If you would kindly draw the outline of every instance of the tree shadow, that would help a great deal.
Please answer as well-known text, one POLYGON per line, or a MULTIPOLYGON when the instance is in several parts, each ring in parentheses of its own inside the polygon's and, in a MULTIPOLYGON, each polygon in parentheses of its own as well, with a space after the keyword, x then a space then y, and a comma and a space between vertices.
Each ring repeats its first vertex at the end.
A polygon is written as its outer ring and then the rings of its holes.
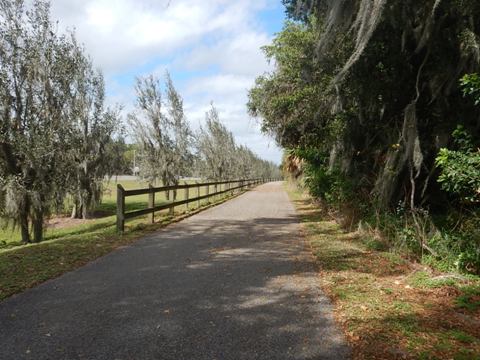
POLYGON ((112 220, 112 222, 106 223, 107 222, 98 223, 84 224, 78 227, 66 228, 64 233, 63 231, 54 233, 48 233, 45 237, 45 241, 59 239, 69 237, 73 237, 90 233, 94 236, 94 233, 100 230, 104 230, 115 225, 115 220, 112 220))
POLYGON ((0 309, 0 345, 6 354, 15 353, 27 348, 40 359, 71 358, 104 358, 217 359, 341 359, 349 357, 349 351, 331 315, 331 306, 319 288, 315 266, 299 234, 298 218, 294 215, 277 218, 264 217, 242 220, 209 219, 208 214, 200 214, 146 237, 130 247, 116 251, 74 272, 69 273, 54 281, 46 283, 18 297, 14 297, 3 303, 0 309), (11 310, 16 313, 15 319, 10 318, 11 310), (41 335, 48 332, 51 336, 41 335))

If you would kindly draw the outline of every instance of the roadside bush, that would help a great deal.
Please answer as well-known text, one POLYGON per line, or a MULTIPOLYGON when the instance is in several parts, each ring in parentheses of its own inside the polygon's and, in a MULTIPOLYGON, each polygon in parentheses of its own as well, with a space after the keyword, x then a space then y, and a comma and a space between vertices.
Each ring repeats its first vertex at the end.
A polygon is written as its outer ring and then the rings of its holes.
POLYGON ((335 168, 331 169, 328 165, 328 155, 320 150, 313 148, 307 149, 297 149, 294 154, 305 161, 303 181, 310 194, 314 197, 325 201, 327 205, 338 209, 342 205, 348 203, 354 198, 354 184, 342 172, 335 168))
MULTIPOLYGON (((433 246, 439 250, 440 256, 446 259, 455 259, 453 262, 456 269, 466 272, 480 274, 480 218, 477 211, 470 209, 475 209, 480 202, 480 150, 474 139, 464 127, 458 126, 453 133, 454 145, 454 150, 445 148, 441 149, 436 159, 436 163, 441 172, 438 181, 443 189, 450 194, 459 209, 458 213, 450 213, 450 222, 440 236, 432 240, 433 246)), ((480 104, 480 78, 476 74, 465 76, 462 80, 462 86, 466 95, 474 96, 476 104, 480 104)))
POLYGON ((308 163, 305 169, 305 173, 304 182, 309 191, 312 196, 322 199, 330 206, 337 209, 342 205, 351 202, 354 197, 354 191, 352 182, 340 172, 336 170, 330 170, 323 166, 316 166, 308 163))
POLYGON ((436 163, 441 171, 438 181, 441 185, 442 189, 454 195, 463 203, 468 205, 480 202, 480 150, 474 148, 472 136, 461 126, 458 126, 453 133, 454 140, 457 150, 452 150, 444 148, 441 149, 436 159, 436 163))

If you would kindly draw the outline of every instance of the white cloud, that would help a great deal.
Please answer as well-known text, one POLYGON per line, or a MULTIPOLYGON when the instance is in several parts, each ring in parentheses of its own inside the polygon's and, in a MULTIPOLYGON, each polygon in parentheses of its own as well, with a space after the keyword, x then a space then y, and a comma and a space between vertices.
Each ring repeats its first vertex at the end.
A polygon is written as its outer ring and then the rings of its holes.
POLYGON ((122 102, 126 109, 131 109, 134 101, 132 78, 150 71, 162 75, 167 67, 185 98, 187 116, 195 127, 202 122, 211 100, 219 108, 221 117, 240 143, 247 145, 260 155, 271 160, 280 161, 280 153, 271 140, 260 134, 259 127, 246 113, 247 91, 253 84, 255 77, 270 69, 259 47, 270 43, 271 37, 258 22, 256 14, 272 4, 273 0, 52 0, 52 17, 59 20, 60 28, 75 28, 77 35, 96 65, 106 74, 109 103, 122 102), (186 79, 182 74, 194 74, 186 79))
POLYGON ((59 19, 61 28, 75 28, 79 38, 86 46, 97 64, 106 72, 121 70, 136 63, 148 61, 150 57, 169 56, 176 50, 196 43, 209 34, 226 34, 243 31, 249 27, 252 11, 260 7, 259 2, 247 0, 236 2, 221 0, 164 0, 160 1, 144 0, 93 0, 77 1, 53 0, 52 5, 53 17, 59 19))
POLYGON ((201 45, 194 48, 184 61, 183 65, 189 68, 198 68, 207 67, 213 63, 217 63, 222 71, 245 75, 257 75, 271 69, 265 60, 264 54, 259 48, 271 42, 271 37, 262 32, 256 32, 249 29, 245 31, 222 39, 210 46, 201 45))
POLYGON ((223 96, 227 96, 229 97, 244 94, 252 84, 251 76, 244 76, 236 74, 219 74, 208 77, 193 79, 187 88, 187 95, 195 95, 202 94, 210 96, 214 96, 213 100, 218 97, 223 96))

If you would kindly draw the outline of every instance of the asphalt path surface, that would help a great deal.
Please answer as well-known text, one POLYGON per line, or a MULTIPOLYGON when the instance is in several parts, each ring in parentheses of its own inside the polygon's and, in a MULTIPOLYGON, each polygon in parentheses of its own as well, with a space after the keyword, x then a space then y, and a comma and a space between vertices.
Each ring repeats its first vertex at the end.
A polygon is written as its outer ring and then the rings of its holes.
POLYGON ((294 209, 280 182, 262 185, 232 200, 198 214, 142 239, 131 246, 120 249, 85 266, 0 303, 0 359, 116 359, 120 360, 141 359, 344 359, 350 356, 342 334, 333 321, 331 305, 320 289, 312 257, 301 235, 301 229, 294 209))

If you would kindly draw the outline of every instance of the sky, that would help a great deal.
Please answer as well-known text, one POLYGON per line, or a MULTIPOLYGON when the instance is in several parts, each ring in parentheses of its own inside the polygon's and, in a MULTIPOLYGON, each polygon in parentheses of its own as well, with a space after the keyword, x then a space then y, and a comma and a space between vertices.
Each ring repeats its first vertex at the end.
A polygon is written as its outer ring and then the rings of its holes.
POLYGON ((75 29, 77 36, 96 66, 105 74, 108 104, 123 104, 125 114, 132 110, 135 100, 134 88, 135 77, 153 74, 162 77, 169 70, 176 87, 183 96, 186 115, 193 129, 198 130, 212 101, 219 111, 222 121, 234 135, 238 144, 246 145, 262 158, 279 163, 281 159, 281 151, 272 139, 261 134, 259 120, 249 117, 246 108, 248 90, 254 83, 255 77, 272 70, 272 65, 266 61, 260 47, 269 43, 276 32, 281 30, 284 18, 284 10, 280 0, 69 0, 51 0, 53 20, 58 20, 60 29, 75 29))

